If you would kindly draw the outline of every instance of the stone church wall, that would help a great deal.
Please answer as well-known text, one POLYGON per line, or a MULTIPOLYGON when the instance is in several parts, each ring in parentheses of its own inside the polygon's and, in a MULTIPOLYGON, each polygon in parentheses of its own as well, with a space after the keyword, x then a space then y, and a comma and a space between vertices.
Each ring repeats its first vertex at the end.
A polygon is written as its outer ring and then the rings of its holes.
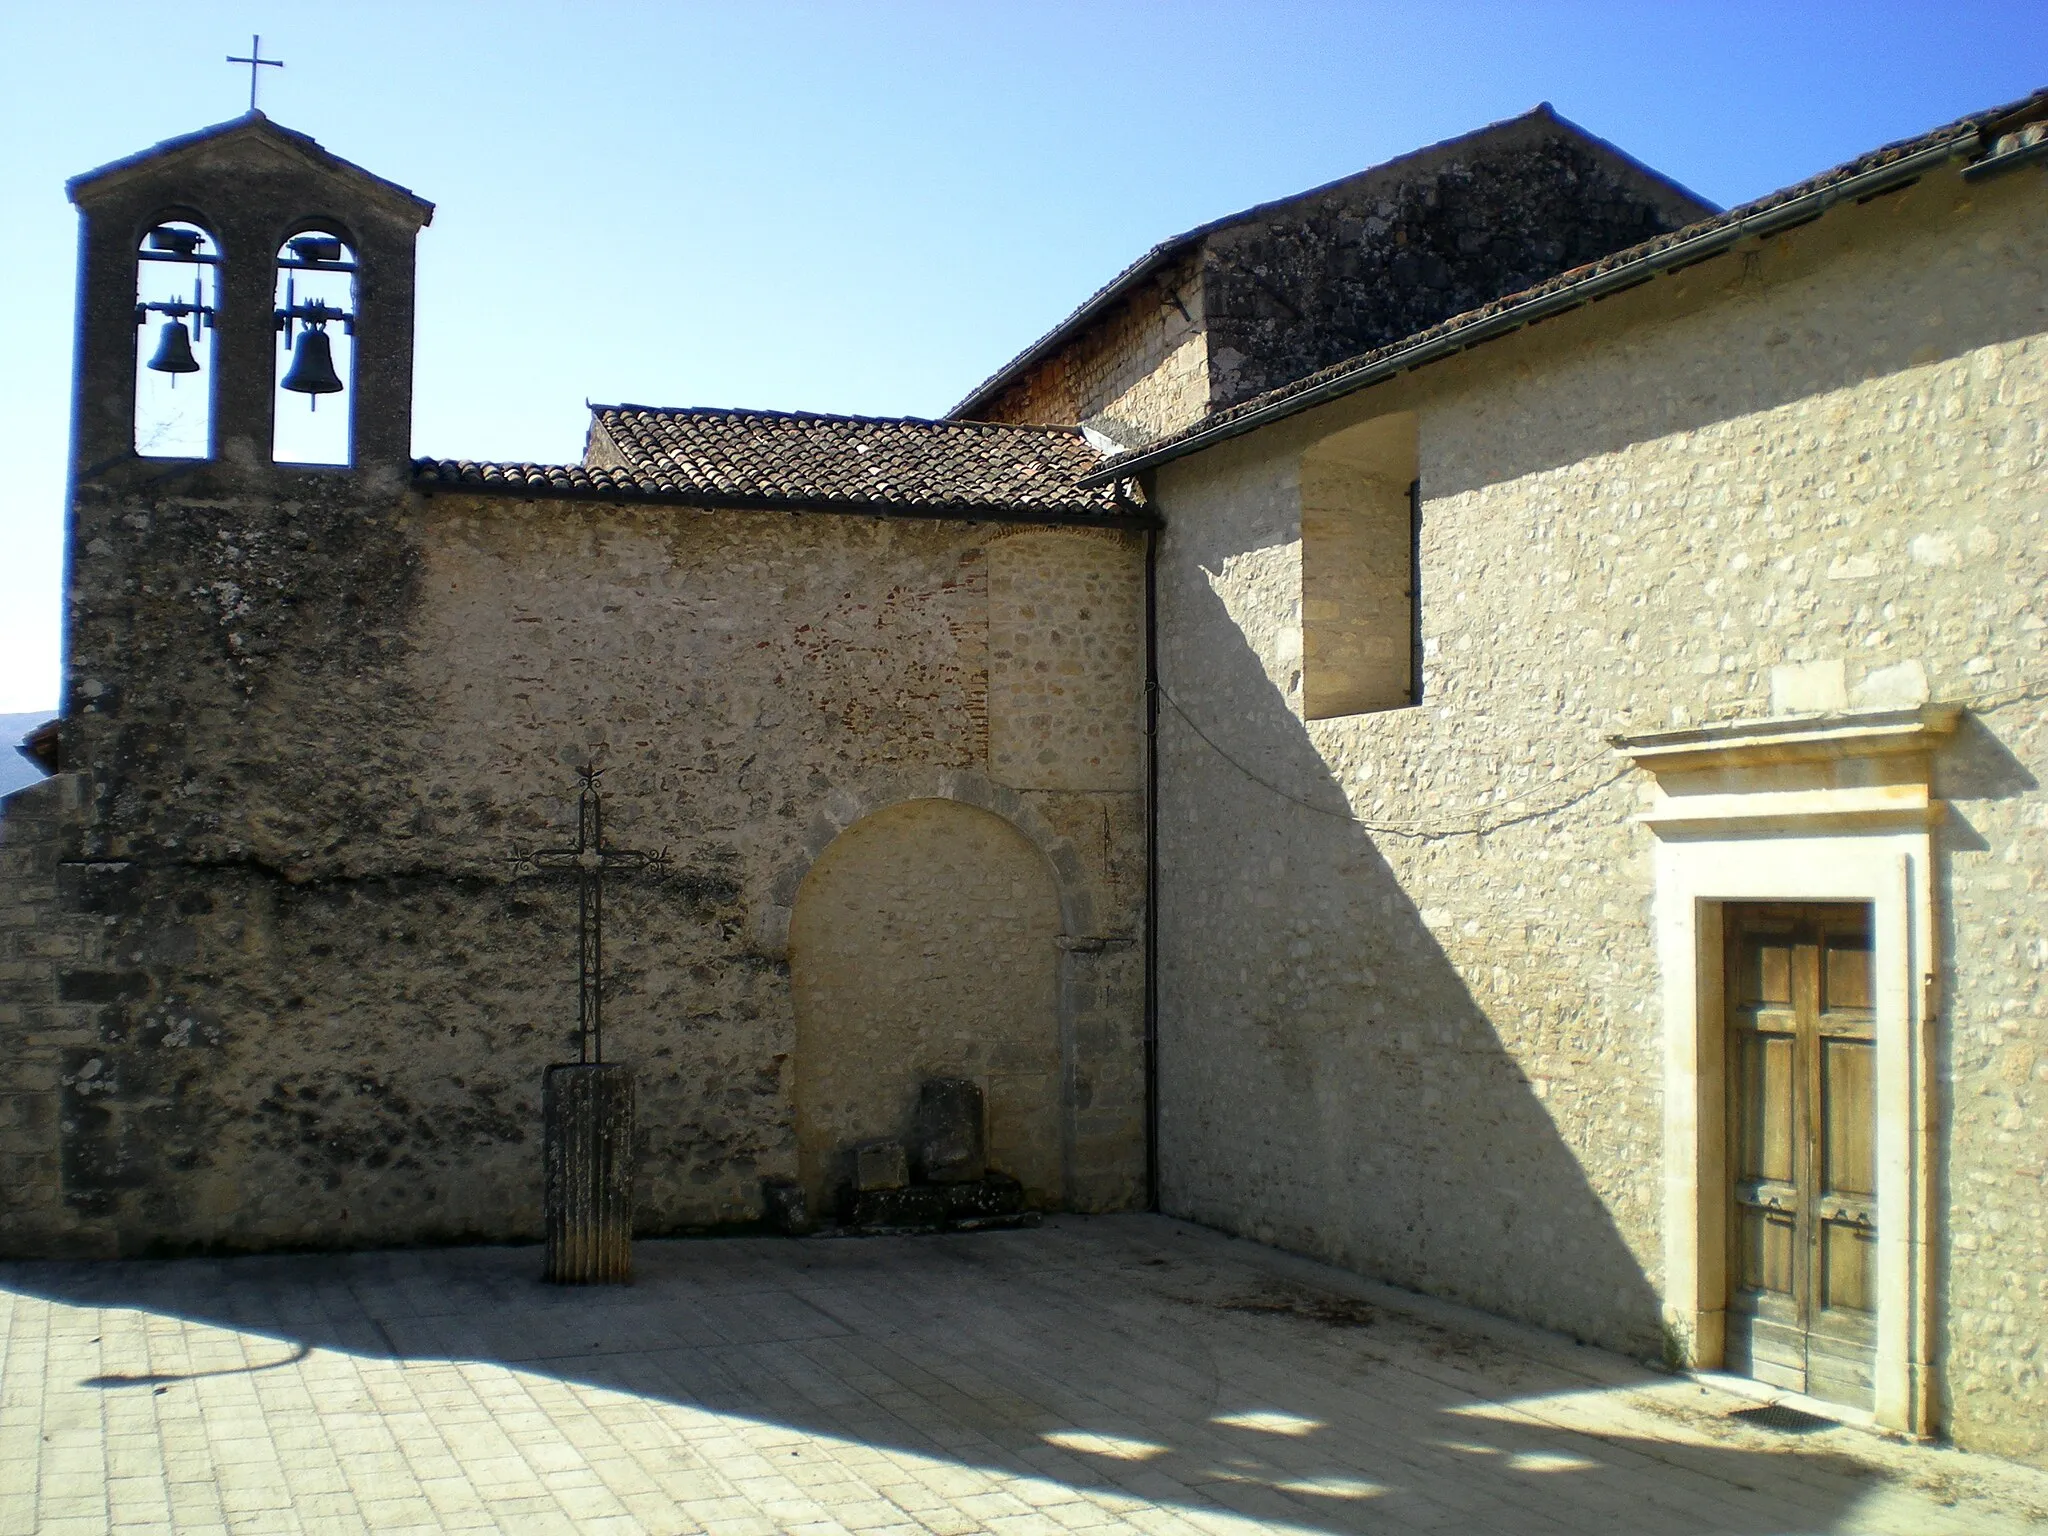
MULTIPOLYGON (((575 1053, 575 888, 558 877, 514 874, 513 853, 573 841, 575 767, 606 763, 607 830, 618 844, 671 852, 666 874, 618 879, 607 893, 607 1055, 639 1067, 641 1230, 667 1232, 756 1219, 762 1178, 797 1174, 793 1097, 799 1062, 787 959, 790 908, 806 871, 845 826, 906 800, 955 800, 1012 825, 1061 897, 1049 949, 1064 1204, 1092 1210, 1128 1205, 1142 1185, 1141 977, 1131 956, 1143 886, 1140 798, 1125 769, 1136 743, 1103 742, 1096 767, 1050 787, 1010 788, 988 766, 991 730, 1022 738, 990 691, 990 528, 964 524, 407 493, 374 474, 264 477, 204 466, 85 488, 78 504, 65 762, 87 765, 62 816, 47 786, 8 801, 0 921, 13 922, 0 1023, 35 1046, 10 1062, 3 1152, 38 1181, 6 1211, 0 1244, 10 1254, 349 1245, 532 1237, 539 1231, 539 1073, 575 1053)), ((1137 591, 1138 540, 1077 533, 1119 592, 1137 591)), ((1109 644, 1126 647, 1137 614, 1110 601, 1099 609, 1109 644)), ((1089 562, 1051 562, 1045 581, 1091 580, 1089 562)))
POLYGON ((0 801, 0 1252, 105 1252, 64 1202, 65 1144, 60 1132, 68 1086, 94 1082, 95 1012, 79 980, 101 961, 99 925, 89 915, 67 910, 65 897, 73 877, 66 858, 66 828, 75 818, 79 778, 66 773, 19 790, 0 801))
POLYGON ((1952 812, 1937 832, 1936 902, 1945 915, 1936 1296, 1942 1417, 1958 1444, 2048 1462, 2048 991, 2048 554, 2048 308, 2038 176, 1966 186, 1947 173, 1161 470, 1161 1041, 1162 1161, 1168 1210, 1646 1355, 1657 1355, 1663 1256, 1663 1069, 1650 833, 1631 821, 1647 792, 1607 736, 1783 710, 1950 701, 1970 709, 1934 772, 1952 812), (1423 704, 1310 723, 1300 696, 1300 460, 1330 434, 1405 409, 1419 413, 1423 704))
POLYGON ((796 1022, 796 1124, 800 1170, 811 1200, 822 1203, 843 1171, 847 1150, 865 1141, 902 1140, 925 1080, 967 1078, 983 1087, 989 1162, 1020 1181, 1033 1203, 1058 1205, 1064 1196, 1057 976, 1061 914, 1051 867, 1026 838, 997 814, 931 797, 899 804, 864 817, 837 837, 808 873, 792 912, 789 952, 796 1022))

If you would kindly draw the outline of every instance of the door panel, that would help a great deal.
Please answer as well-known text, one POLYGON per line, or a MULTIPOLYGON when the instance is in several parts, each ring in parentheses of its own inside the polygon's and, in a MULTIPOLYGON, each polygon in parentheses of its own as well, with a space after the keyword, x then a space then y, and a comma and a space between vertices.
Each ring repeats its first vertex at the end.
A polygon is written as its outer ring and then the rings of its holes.
POLYGON ((1838 1401, 1870 1402, 1874 1345, 1876 1215, 1874 1139, 1875 1029, 1868 909, 1859 904, 1731 907, 1726 910, 1729 1075, 1730 1271, 1728 1366, 1770 1383, 1838 1401))

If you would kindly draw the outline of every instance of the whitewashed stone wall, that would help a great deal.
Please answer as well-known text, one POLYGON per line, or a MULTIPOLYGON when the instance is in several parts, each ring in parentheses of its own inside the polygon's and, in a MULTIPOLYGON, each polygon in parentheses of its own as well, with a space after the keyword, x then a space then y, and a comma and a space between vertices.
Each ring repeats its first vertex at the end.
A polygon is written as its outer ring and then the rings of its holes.
POLYGON ((2030 174, 1970 188, 1944 175, 1161 470, 1162 748, 1161 934, 1163 1159, 1168 1209, 1649 1355, 1660 1350, 1662 1065, 1648 832, 1630 822, 1645 788, 1605 743, 1610 733, 1797 709, 1950 701, 1971 709, 1935 780, 1953 810, 1936 837, 1946 936, 1939 1347, 1949 1425, 1960 1444, 2048 1461, 2048 795, 2048 290, 2042 182, 2030 174), (1408 408, 1419 412, 1425 698, 1422 707, 1306 723, 1300 691, 1301 455, 1337 430, 1408 408))

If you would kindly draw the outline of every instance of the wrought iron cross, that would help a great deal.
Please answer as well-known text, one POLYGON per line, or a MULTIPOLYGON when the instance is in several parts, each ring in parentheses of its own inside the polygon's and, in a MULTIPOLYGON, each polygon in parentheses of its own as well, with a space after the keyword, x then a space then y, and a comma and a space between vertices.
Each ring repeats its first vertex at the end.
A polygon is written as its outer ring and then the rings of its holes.
POLYGON ((226 62, 249 65, 251 75, 249 108, 256 111, 259 67, 284 67, 283 61, 263 59, 260 54, 260 35, 252 35, 252 47, 250 57, 227 56, 226 62))
POLYGON ((604 841, 601 793, 597 785, 603 769, 587 765, 578 771, 580 785, 577 840, 574 846, 513 855, 514 869, 567 870, 577 873, 579 888, 579 1018, 582 1062, 602 1062, 603 940, 603 891, 606 872, 665 868, 669 859, 666 850, 654 853, 613 848, 604 841))

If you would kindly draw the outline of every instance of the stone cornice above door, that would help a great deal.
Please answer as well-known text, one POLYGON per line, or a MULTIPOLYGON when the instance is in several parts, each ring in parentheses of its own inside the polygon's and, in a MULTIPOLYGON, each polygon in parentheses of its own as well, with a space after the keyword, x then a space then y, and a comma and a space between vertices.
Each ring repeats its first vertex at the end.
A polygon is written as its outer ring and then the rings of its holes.
POLYGON ((1806 830, 1885 831, 1931 827, 1944 808, 1929 791, 1933 756, 1961 721, 1961 706, 1930 704, 1908 709, 1791 716, 1731 722, 1609 739, 1615 749, 1655 776, 1654 800, 1638 818, 1662 837, 1724 837, 1806 830))

